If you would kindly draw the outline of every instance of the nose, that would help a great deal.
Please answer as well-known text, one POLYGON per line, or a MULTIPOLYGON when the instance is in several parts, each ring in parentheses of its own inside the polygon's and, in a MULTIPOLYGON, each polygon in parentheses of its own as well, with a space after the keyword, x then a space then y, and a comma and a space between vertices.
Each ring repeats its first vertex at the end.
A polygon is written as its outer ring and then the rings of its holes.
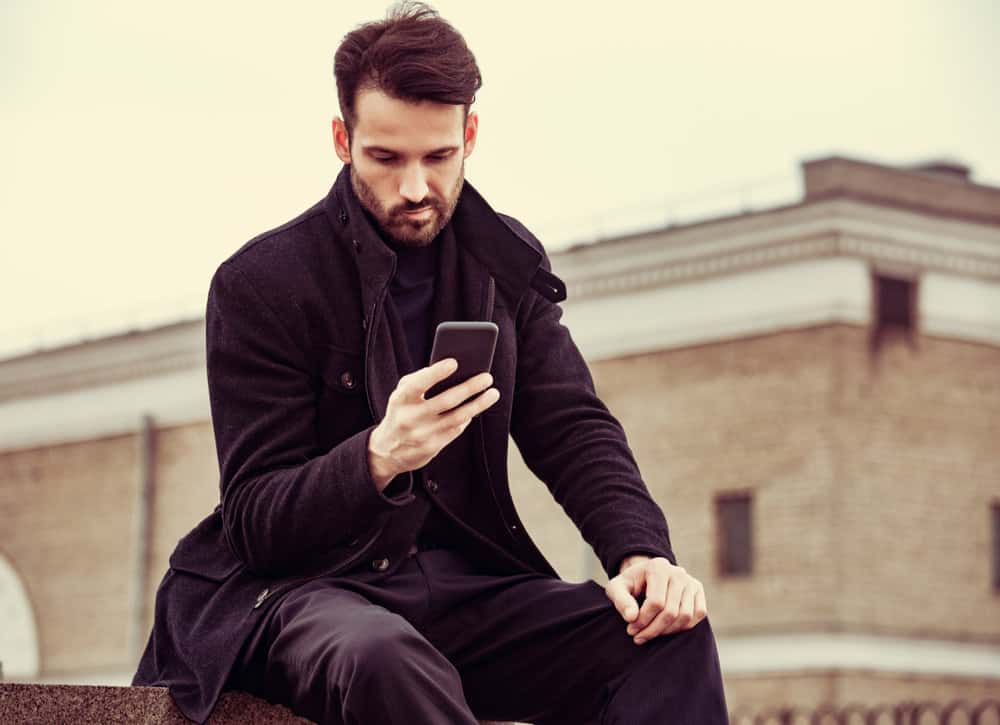
POLYGON ((418 164, 412 165, 405 169, 400 183, 399 192, 401 196, 412 203, 418 203, 422 201, 426 198, 428 191, 424 169, 418 164))

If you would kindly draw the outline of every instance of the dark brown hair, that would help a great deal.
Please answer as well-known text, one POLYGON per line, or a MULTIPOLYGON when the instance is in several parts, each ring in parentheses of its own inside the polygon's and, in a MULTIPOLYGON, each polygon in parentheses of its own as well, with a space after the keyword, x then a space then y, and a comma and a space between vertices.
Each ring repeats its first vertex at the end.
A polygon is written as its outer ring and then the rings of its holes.
POLYGON ((374 88, 400 100, 415 102, 426 100, 448 104, 463 104, 465 118, 482 82, 479 68, 463 37, 431 7, 422 2, 400 2, 390 8, 385 19, 364 24, 347 34, 334 55, 334 69, 340 106, 349 137, 356 123, 355 104, 357 93, 360 89, 374 88))

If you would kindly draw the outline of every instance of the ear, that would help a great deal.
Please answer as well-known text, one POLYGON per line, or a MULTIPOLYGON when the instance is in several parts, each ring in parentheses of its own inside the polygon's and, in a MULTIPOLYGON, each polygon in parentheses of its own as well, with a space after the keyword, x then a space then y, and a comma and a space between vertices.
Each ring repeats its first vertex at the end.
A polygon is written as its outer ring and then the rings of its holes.
POLYGON ((466 121, 464 136, 464 158, 468 158, 474 149, 478 133, 478 113, 470 111, 466 121))
POLYGON ((342 162, 346 164, 351 164, 350 144, 346 126, 341 118, 335 117, 332 122, 332 129, 335 152, 342 162))

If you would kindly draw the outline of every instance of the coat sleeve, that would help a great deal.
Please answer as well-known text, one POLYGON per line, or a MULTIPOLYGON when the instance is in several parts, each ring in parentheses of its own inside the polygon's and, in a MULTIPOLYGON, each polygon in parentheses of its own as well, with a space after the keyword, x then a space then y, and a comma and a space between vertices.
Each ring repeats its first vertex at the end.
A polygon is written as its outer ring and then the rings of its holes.
POLYGON ((290 330, 231 259, 220 266, 211 282, 206 311, 206 342, 209 397, 220 471, 222 517, 227 540, 235 555, 252 571, 273 577, 297 569, 366 529, 379 514, 413 501, 411 474, 404 474, 391 483, 408 483, 400 495, 390 498, 377 490, 368 465, 367 442, 374 425, 359 431, 323 453, 316 440, 316 386, 302 333, 290 330))
MULTIPOLYGON (((640 553, 664 557, 676 565, 663 512, 651 497, 643 481, 621 425, 596 394, 589 368, 567 329, 561 322, 562 307, 531 290, 518 313, 518 357, 511 426, 511 433, 527 466, 548 488, 595 551, 609 577, 617 575, 620 562, 629 554, 640 553)), ((543 267, 550 272, 551 264, 543 250, 543 267)))

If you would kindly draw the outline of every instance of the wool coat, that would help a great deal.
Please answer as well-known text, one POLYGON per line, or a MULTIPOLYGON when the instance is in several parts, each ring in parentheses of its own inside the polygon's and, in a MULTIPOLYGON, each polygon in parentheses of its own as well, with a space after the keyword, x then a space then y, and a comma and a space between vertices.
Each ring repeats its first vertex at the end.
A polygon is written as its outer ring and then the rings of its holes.
POLYGON ((206 312, 207 370, 212 419, 220 472, 220 501, 215 510, 178 542, 157 592, 153 629, 132 684, 167 686, 182 713, 200 723, 208 718, 238 656, 256 624, 283 594, 312 579, 392 570, 407 554, 431 505, 435 505, 471 540, 515 568, 557 576, 522 525, 510 494, 507 469, 508 441, 511 435, 530 470, 543 482, 597 554, 610 578, 626 555, 642 552, 675 562, 665 517, 645 487, 621 425, 597 396, 587 364, 561 320, 565 286, 554 273, 541 243, 515 218, 495 212, 467 180, 444 233, 453 235, 457 255, 452 267, 461 280, 437 280, 437 316, 496 322, 499 332, 491 371, 500 400, 473 420, 465 432, 474 466, 457 474, 436 458, 418 473, 401 473, 383 493, 375 487, 368 464, 368 437, 382 419, 401 374, 393 350, 406 343, 386 315, 388 285, 395 272, 396 255, 381 239, 352 190, 346 164, 325 198, 288 223, 252 239, 219 266, 211 281, 206 312))

